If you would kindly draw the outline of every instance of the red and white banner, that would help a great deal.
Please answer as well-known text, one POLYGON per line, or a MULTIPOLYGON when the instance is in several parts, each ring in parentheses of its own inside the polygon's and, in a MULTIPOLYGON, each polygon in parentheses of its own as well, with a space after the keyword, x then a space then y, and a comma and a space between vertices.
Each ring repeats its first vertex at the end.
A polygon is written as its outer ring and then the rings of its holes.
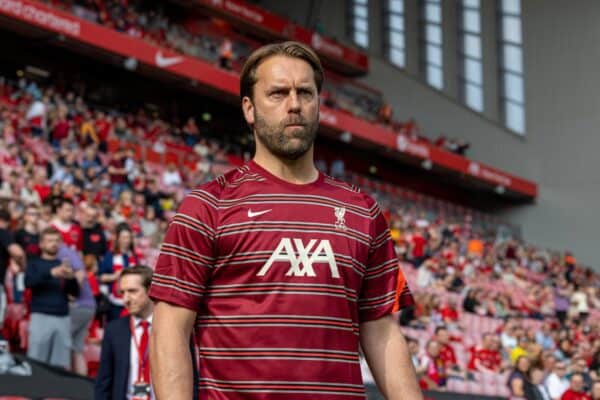
MULTIPOLYGON (((174 75, 187 78, 207 88, 215 89, 230 97, 237 97, 239 93, 239 78, 237 74, 223 70, 207 62, 157 47, 142 40, 84 20, 62 11, 53 9, 33 0, 0 0, 0 14, 22 22, 29 25, 33 25, 100 49, 126 57, 131 57, 147 65, 174 75)), ((475 162, 427 143, 415 141, 408 137, 399 135, 387 128, 353 116, 345 112, 321 106, 320 124, 341 133, 348 132, 354 137, 395 150, 419 160, 430 160, 433 165, 466 175, 478 180, 533 198, 537 196, 537 184, 504 172, 481 163, 475 162)), ((213 0, 226 2, 231 0, 213 0)), ((256 14, 253 18, 259 18, 256 14)))
POLYGON ((341 44, 332 39, 295 24, 284 18, 241 0, 196 0, 196 2, 224 14, 237 20, 253 26, 258 30, 265 31, 279 38, 299 41, 312 46, 320 55, 337 63, 341 63, 359 73, 364 73, 368 71, 368 57, 365 53, 341 44))

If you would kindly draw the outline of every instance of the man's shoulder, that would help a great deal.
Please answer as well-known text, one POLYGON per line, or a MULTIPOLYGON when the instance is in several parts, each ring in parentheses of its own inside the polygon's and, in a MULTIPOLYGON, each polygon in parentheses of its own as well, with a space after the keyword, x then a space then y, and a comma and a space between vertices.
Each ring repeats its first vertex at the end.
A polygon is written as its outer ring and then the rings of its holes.
POLYGON ((128 331, 129 327, 129 322, 130 320, 128 316, 126 316, 114 320, 109 322, 106 326, 104 335, 107 336, 113 335, 122 334, 122 331, 128 331))
POLYGON ((359 187, 355 185, 332 177, 328 175, 324 174, 323 183, 328 189, 331 196, 339 199, 356 206, 364 208, 373 212, 377 212, 379 210, 379 206, 376 200, 370 195, 361 191, 359 187))
POLYGON ((257 174, 252 172, 247 165, 246 165, 233 169, 205 183, 198 186, 189 193, 186 197, 189 198, 191 197, 217 204, 222 198, 227 198, 231 194, 228 189, 241 187, 245 184, 250 184, 251 182, 264 181, 265 179, 257 174))

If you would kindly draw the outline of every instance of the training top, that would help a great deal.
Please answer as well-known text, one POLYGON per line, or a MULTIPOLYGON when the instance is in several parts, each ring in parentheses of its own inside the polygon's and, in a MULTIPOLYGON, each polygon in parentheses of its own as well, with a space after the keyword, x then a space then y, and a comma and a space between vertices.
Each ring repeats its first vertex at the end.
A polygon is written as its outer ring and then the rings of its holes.
POLYGON ((402 273, 398 271, 398 261, 387 224, 377 203, 356 188, 321 173, 314 183, 297 185, 279 179, 254 162, 249 163, 193 190, 186 196, 169 225, 156 266, 150 293, 151 298, 187 308, 197 313, 193 336, 197 386, 199 399, 303 399, 353 399, 365 397, 359 360, 359 324, 380 318, 390 313, 397 301, 401 308, 414 303, 402 273))

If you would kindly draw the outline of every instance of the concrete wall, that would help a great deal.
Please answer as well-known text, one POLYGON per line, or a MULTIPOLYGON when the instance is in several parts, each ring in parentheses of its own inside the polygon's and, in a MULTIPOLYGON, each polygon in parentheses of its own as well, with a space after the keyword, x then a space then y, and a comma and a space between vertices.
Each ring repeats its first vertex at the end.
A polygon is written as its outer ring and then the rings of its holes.
MULTIPOLYGON (((425 85, 419 75, 418 0, 406 0, 407 68, 402 70, 392 66, 383 57, 381 25, 383 0, 370 1, 371 72, 363 81, 381 90, 394 108, 396 117, 403 119, 414 117, 431 138, 441 133, 464 138, 472 143, 470 157, 535 181, 541 186, 537 204, 501 211, 504 215, 522 226, 525 238, 535 243, 558 249, 572 249, 581 261, 597 267, 600 263, 596 250, 600 242, 600 158, 597 153, 600 146, 600 81, 597 77, 600 63, 600 25, 596 22, 600 14, 600 2, 595 0, 522 0, 523 17, 526 113, 527 131, 523 138, 505 129, 500 120, 498 93, 496 1, 482 0, 485 112, 481 114, 474 112, 462 105, 458 97, 457 14, 456 0, 444 0, 444 93, 438 92, 425 85)), ((329 0, 320 2, 318 7, 326 32, 342 39, 346 31, 346 0, 329 0)), ((299 21, 306 20, 309 1, 283 2, 276 0, 262 0, 258 4, 282 14, 294 14, 299 21)))

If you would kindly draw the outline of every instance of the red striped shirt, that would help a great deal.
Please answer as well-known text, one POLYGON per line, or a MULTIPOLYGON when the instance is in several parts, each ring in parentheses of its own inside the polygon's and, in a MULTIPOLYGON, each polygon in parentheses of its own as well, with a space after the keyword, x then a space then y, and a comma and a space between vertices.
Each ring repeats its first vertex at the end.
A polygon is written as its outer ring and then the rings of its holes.
POLYGON ((283 181, 252 162, 190 192, 184 200, 168 229, 157 263, 150 293, 151 298, 195 310, 198 314, 194 333, 200 398, 223 399, 349 399, 364 396, 358 353, 359 324, 386 316, 398 301, 402 307, 413 303, 407 286, 397 295, 398 264, 387 224, 379 207, 373 199, 352 187, 321 174, 315 183, 296 185, 283 181))

